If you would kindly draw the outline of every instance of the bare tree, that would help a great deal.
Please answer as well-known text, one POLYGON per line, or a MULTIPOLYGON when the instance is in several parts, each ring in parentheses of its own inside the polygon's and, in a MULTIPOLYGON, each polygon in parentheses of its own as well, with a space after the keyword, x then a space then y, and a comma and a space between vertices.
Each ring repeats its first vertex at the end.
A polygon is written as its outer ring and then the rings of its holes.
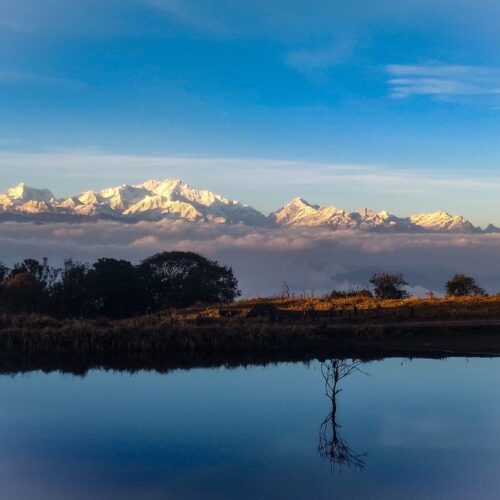
POLYGON ((364 458, 366 454, 358 454, 353 451, 342 437, 340 432, 341 426, 337 421, 337 395, 343 390, 339 386, 340 381, 355 372, 365 373, 360 368, 362 361, 352 361, 333 359, 321 364, 321 369, 325 382, 325 394, 331 401, 332 409, 322 423, 319 430, 319 439, 318 452, 321 457, 330 461, 331 469, 331 473, 335 472, 337 466, 340 472, 343 466, 352 467, 361 471, 365 470, 366 464, 364 458))

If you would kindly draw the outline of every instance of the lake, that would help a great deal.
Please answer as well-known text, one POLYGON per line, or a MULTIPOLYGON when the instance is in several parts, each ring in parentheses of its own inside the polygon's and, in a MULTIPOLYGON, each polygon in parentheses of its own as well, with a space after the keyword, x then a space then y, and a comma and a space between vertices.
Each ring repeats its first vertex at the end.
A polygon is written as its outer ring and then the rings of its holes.
POLYGON ((444 360, 414 359, 389 359, 359 364, 345 361, 290 363, 255 367, 178 370, 165 374, 143 371, 134 373, 91 370, 83 377, 55 372, 47 374, 40 372, 0 377, 0 498, 5 499, 110 499, 305 498, 388 499, 415 498, 456 499, 497 498, 500 485, 500 359, 452 358, 444 360))

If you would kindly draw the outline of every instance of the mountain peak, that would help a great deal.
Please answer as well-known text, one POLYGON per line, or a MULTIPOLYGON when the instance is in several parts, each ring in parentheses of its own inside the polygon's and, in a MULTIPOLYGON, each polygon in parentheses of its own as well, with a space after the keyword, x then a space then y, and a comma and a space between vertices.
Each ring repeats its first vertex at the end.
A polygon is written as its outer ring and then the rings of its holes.
MULTIPOLYGON (((385 211, 376 212, 368 208, 363 208, 355 212, 349 212, 332 205, 321 206, 312 204, 301 197, 297 197, 267 217, 253 208, 207 190, 199 190, 178 179, 151 179, 136 185, 122 184, 118 186, 95 191, 91 190, 69 198, 57 200, 49 189, 35 189, 22 182, 0 195, 0 211, 3 219, 22 215, 24 221, 27 216, 48 221, 57 220, 84 220, 88 218, 108 218, 133 221, 148 220, 159 220, 167 218, 195 221, 244 224, 264 227, 269 225, 279 227, 321 227, 333 230, 356 230, 386 232, 439 232, 474 233, 482 231, 460 215, 452 215, 443 210, 431 213, 422 213, 406 217, 398 217, 385 211)), ((483 232, 497 232, 497 228, 490 226, 483 232)))
POLYGON ((411 224, 424 229, 436 232, 437 231, 466 232, 476 232, 478 229, 474 227, 471 223, 462 216, 458 215, 452 215, 443 210, 431 213, 424 213, 413 215, 408 218, 411 224))
POLYGON ((289 202, 283 207, 300 206, 304 206, 316 208, 317 206, 311 204, 301 197, 296 197, 289 202))
POLYGON ((36 189, 29 186, 26 183, 22 182, 14 187, 7 190, 6 195, 9 198, 13 201, 32 201, 43 202, 50 203, 54 198, 52 192, 47 189, 36 189))

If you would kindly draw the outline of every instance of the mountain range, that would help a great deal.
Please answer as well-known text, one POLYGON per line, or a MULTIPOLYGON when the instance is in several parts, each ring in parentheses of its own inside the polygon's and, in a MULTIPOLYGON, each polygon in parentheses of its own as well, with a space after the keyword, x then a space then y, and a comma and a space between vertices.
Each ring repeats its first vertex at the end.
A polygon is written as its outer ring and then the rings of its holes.
POLYGON ((205 190, 199 190, 179 180, 162 180, 150 180, 138 185, 123 185, 96 191, 86 191, 68 198, 56 198, 50 190, 33 188, 22 183, 0 194, 0 220, 44 221, 49 222, 65 221, 76 222, 89 220, 108 219, 131 222, 160 220, 165 218, 192 221, 202 221, 226 224, 241 224, 266 227, 321 227, 336 230, 359 230, 383 232, 428 232, 463 233, 500 232, 493 224, 484 229, 475 226, 460 215, 452 215, 444 211, 418 214, 407 217, 399 217, 384 211, 378 212, 365 208, 351 213, 331 205, 323 206, 311 204, 301 198, 296 198, 278 210, 266 216, 252 207, 205 190))

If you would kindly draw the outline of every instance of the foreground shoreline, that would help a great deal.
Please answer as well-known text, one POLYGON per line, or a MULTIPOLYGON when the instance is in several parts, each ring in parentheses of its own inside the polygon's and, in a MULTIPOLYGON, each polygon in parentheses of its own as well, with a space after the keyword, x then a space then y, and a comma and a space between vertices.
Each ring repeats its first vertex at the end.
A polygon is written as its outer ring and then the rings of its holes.
POLYGON ((0 315, 0 373, 38 370, 59 370, 80 373, 92 368, 127 370, 151 369, 160 371, 201 366, 230 366, 334 358, 377 359, 387 357, 401 357, 500 356, 500 298, 496 296, 464 299, 410 299, 398 301, 378 301, 368 298, 355 297, 338 299, 262 299, 238 302, 220 307, 201 307, 122 320, 91 319, 63 320, 37 315, 14 316, 6 314, 0 315))

